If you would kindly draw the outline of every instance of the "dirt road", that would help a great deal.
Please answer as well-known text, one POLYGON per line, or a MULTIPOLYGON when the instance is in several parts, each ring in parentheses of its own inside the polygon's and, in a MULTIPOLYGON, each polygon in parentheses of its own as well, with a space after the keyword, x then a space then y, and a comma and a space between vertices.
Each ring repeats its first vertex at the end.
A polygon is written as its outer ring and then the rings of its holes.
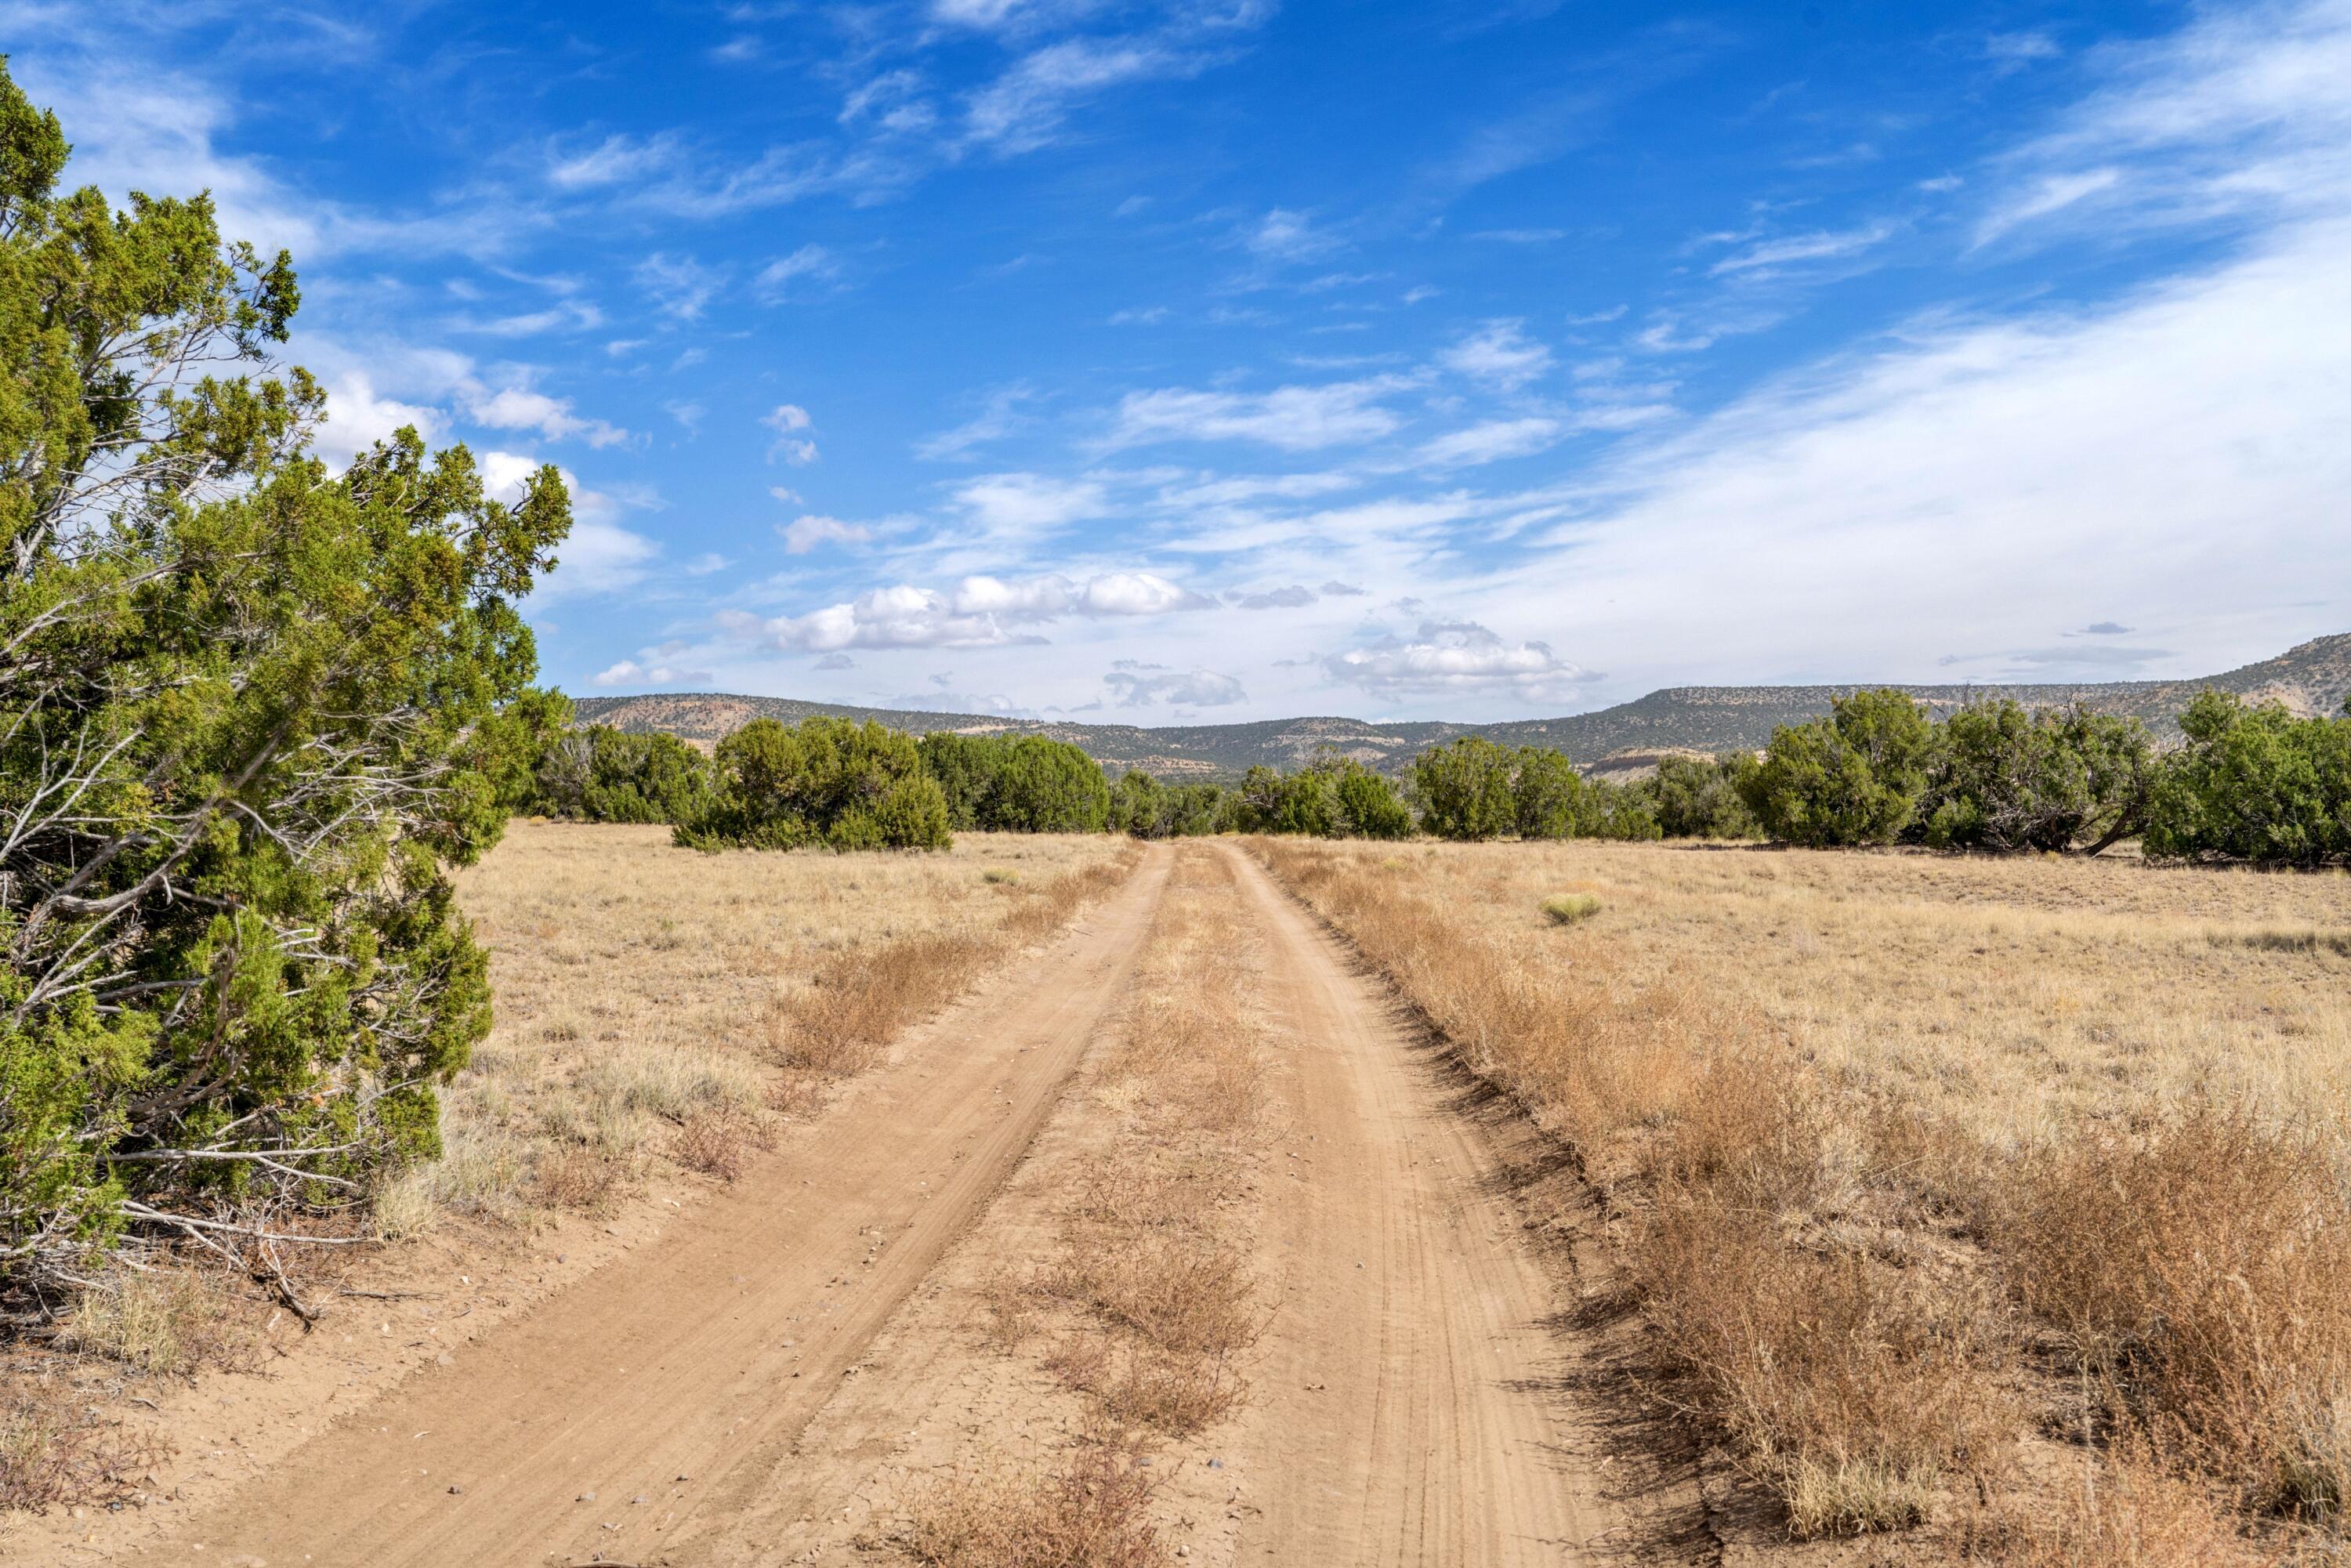
POLYGON ((1228 848, 1266 930, 1270 998, 1295 1040, 1290 1093, 1301 1167, 1289 1203, 1275 1203, 1270 1250, 1285 1279, 1260 1379, 1261 1420, 1279 1458, 1257 1466, 1256 1516, 1243 1530, 1237 1562, 1364 1565, 1510 1565, 1577 1563, 1609 1525, 1589 1469, 1593 1448, 1574 1406, 1556 1391, 1568 1345, 1544 1324, 1559 1309, 1556 1281, 1525 1244, 1516 1216, 1499 1192, 1500 1162, 1484 1132, 1450 1103, 1455 1096, 1383 988, 1356 971, 1335 939, 1282 894, 1252 859, 1228 848))
MULTIPOLYGON (((205 1561, 378 1565, 768 1562, 808 1539, 809 1510, 852 1490, 891 1458, 885 1442, 800 1445, 810 1430, 886 1432, 947 1377, 947 1348, 864 1364, 939 1307, 940 1280, 980 1260, 996 1228, 1033 1221, 989 1206, 1051 1117, 1086 1113, 1059 1092, 1115 1009, 1169 874, 1161 849, 1068 938, 910 1040, 899 1063, 752 1171, 711 1208, 321 1435, 180 1537, 205 1561), (843 1422, 843 1408, 864 1405, 877 1418, 843 1422)), ((1265 999, 1286 1035, 1287 1173, 1268 1197, 1259 1266, 1280 1305, 1253 1366, 1254 1407, 1222 1442, 1235 1469, 1236 1504, 1209 1556, 1244 1563, 1471 1567, 1581 1563, 1607 1527, 1589 1436, 1562 1385, 1559 1282, 1529 1248, 1499 1180, 1501 1159, 1375 982, 1237 849, 1223 845, 1264 946, 1265 999)))
MULTIPOLYGON (((1164 850, 1030 967, 924 1030, 896 1065, 748 1173, 723 1200, 634 1253, 298 1449, 287 1463, 183 1532, 181 1547, 205 1546, 205 1560, 432 1568, 655 1557, 683 1519, 757 1495, 790 1452, 793 1437, 855 1367, 865 1344, 980 1211, 1018 1162, 1124 981, 1168 871, 1164 850)), ((174 1545, 157 1545, 147 1557, 172 1559, 174 1545)))

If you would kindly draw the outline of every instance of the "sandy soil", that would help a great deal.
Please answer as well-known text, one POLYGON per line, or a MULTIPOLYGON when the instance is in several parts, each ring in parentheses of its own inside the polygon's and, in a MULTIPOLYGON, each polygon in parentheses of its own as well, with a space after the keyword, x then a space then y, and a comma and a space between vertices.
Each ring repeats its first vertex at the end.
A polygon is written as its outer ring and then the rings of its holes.
MULTIPOLYGON (((213 1507, 80 1561, 371 1564, 731 1563, 870 1561, 910 1486, 976 1435, 1047 1449, 1068 1439, 1047 1391, 1013 1388, 970 1326, 975 1287, 987 1270, 1050 1225, 1055 1153, 1083 1144, 1087 1097, 1061 1092, 1112 1022, 1174 862, 1164 847, 1058 942, 909 1039, 892 1066, 695 1210, 340 1416, 327 1410, 213 1507)), ((1257 1390, 1244 1415, 1170 1449, 1182 1555, 1207 1563, 1499 1565, 1690 1560, 1713 1547, 1676 1531, 1666 1515, 1688 1500, 1673 1485, 1631 1484, 1610 1415, 1607 1332, 1586 1322, 1610 1284, 1576 1237, 1575 1182, 1517 1116, 1463 1080, 1343 947, 1238 850, 1224 844, 1261 946, 1264 1001, 1278 1032, 1281 1135, 1253 1173, 1261 1273, 1275 1308, 1249 1369, 1257 1390)))

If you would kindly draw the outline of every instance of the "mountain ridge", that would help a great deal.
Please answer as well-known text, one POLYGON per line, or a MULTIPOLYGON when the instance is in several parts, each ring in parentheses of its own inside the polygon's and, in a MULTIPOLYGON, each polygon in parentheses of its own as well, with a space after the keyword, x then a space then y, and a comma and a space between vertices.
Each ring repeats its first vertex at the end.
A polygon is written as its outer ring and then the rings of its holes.
MULTIPOLYGON (((1434 720, 1378 723, 1329 715, 1232 724, 1146 727, 862 706, 730 694, 664 694, 576 699, 580 717, 632 732, 666 732, 706 747, 754 717, 792 721, 820 715, 874 720, 914 733, 1036 734, 1072 742, 1116 771, 1140 768, 1174 780, 1229 779, 1259 763, 1293 768, 1327 745, 1385 772, 1399 772, 1419 750, 1465 734, 1480 734, 1501 744, 1553 746, 1587 768, 1636 766, 1658 754, 1760 749, 1775 727, 1827 713, 1831 698, 1870 685, 1671 687, 1590 714, 1477 724, 1434 720)), ((1893 685, 1927 703, 1938 717, 1970 700, 2007 695, 2033 707, 2083 702, 2095 710, 2141 718, 2162 740, 2177 737, 2177 714, 2207 686, 2257 699, 2275 698, 2304 715, 2338 713, 2351 687, 2351 632, 2312 639, 2277 656, 2207 677, 2168 681, 1981 685, 1893 685)))

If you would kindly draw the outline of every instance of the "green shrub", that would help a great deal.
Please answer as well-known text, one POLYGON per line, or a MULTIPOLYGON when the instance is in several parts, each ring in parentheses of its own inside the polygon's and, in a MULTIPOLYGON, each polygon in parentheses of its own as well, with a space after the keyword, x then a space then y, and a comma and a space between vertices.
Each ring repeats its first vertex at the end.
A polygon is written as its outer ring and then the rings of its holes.
POLYGON ((1646 787, 1662 838, 1750 839, 1762 837, 1762 829, 1740 792, 1740 780, 1758 766, 1751 755, 1729 754, 1710 759, 1679 757, 1664 757, 1646 787))
POLYGON ((2280 705, 2249 706, 2231 695, 2207 690, 2181 716, 2186 745, 2161 766, 2148 802, 2143 849, 2155 858, 2231 860, 2262 865, 2306 867, 2351 862, 2351 713, 2341 718, 2298 718, 2280 705))
POLYGON ((716 788, 705 811, 675 831, 679 844, 709 852, 727 847, 785 850, 818 845, 839 851, 883 849, 945 849, 951 845, 946 802, 938 784, 924 768, 914 738, 878 724, 817 716, 790 727, 775 719, 755 719, 720 742, 716 753, 716 788))
POLYGON ((1162 786, 1146 770, 1134 769, 1121 776, 1111 787, 1109 830, 1145 840, 1203 835, 1239 830, 1243 804, 1238 794, 1211 783, 1179 786, 1162 786))
POLYGON ((119 214, 98 189, 56 193, 68 147, 55 117, 36 111, 0 67, 0 810, 11 825, 0 906, 0 1285, 63 1291, 98 1276, 93 1256, 130 1226, 176 1238, 182 1218, 219 1223, 254 1207, 353 1207, 404 1165, 437 1153, 435 1087, 464 1064, 490 1021, 486 964, 444 873, 495 843, 532 762, 534 641, 517 608, 570 527, 568 494, 553 467, 539 468, 511 507, 490 499, 465 447, 432 455, 405 429, 333 472, 308 450, 326 402, 308 372, 263 373, 299 301, 290 258, 222 242, 210 200, 135 197, 119 214))
POLYGON ((1596 896, 1586 894, 1552 895, 1544 899, 1541 905, 1542 913, 1555 924, 1568 925, 1578 924, 1597 915, 1603 906, 1596 896))
POLYGON ((1937 737, 1920 705, 1900 691, 1887 688, 1836 699, 1830 716, 1776 729, 1761 764, 1740 779, 1742 798, 1766 831, 1775 839, 1813 847, 1893 842, 1911 823, 1927 784, 1937 737))
POLYGON ((938 730, 922 737, 918 747, 924 768, 941 786, 955 831, 1049 832, 1092 832, 1104 831, 1111 810, 1111 787, 1101 766, 1078 746, 1039 736, 971 736, 938 730))
POLYGON ((1528 839, 1560 839, 1590 836, 1598 831, 1605 814, 1605 806, 1595 789, 1563 754, 1551 748, 1522 747, 1513 757, 1510 782, 1512 821, 1519 835, 1528 839))
POLYGON ((1413 835, 1415 825, 1412 813, 1391 779, 1354 763, 1340 775, 1336 788, 1341 827, 1347 836, 1377 840, 1402 840, 1413 835))
POLYGON ((2012 851, 2067 851, 2081 843, 2095 852, 2139 830, 2156 771, 2152 739, 2138 721, 2095 714, 2083 706, 2032 711, 2003 698, 1963 707, 1939 727, 1939 739, 1917 815, 1922 838, 1931 846, 2012 851))
POLYGON ((1425 830, 1438 837, 1458 841, 1491 840, 1512 831, 1517 826, 1513 753, 1481 736, 1462 736, 1445 745, 1426 749, 1413 760, 1411 778, 1425 830))
POLYGON ((687 743, 665 733, 628 734, 603 725, 560 732, 550 738, 538 766, 531 809, 547 816, 592 821, 676 824, 696 821, 710 806, 712 763, 687 743))

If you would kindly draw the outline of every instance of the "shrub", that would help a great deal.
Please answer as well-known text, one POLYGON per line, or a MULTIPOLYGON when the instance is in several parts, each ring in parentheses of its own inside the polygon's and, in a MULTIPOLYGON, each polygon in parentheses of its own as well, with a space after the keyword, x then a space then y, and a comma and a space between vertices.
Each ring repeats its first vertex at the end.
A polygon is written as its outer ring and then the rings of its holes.
POLYGON ((1740 792, 1740 780, 1758 766, 1752 756, 1729 754, 1710 759, 1678 757, 1664 757, 1646 787, 1662 838, 1747 839, 1761 837, 1762 829, 1740 792))
POLYGON ((1210 783, 1165 787, 1143 769, 1131 769, 1111 786, 1110 830, 1147 840, 1210 834, 1235 830, 1243 803, 1240 796, 1210 783))
POLYGON ((1759 767, 1740 780, 1743 799, 1767 832, 1776 839, 1811 847, 1892 842, 1911 823, 1926 785, 1936 737, 1919 704, 1890 687, 1834 700, 1832 714, 1802 725, 1779 727, 1759 767))
POLYGON ((2139 830, 2155 771, 2152 740, 2138 721, 2095 714, 2082 706, 2033 711, 2003 698, 1962 707, 1945 721, 1917 815, 1925 841, 1936 847, 2063 852, 2083 843, 2095 853, 2139 830))
POLYGON ((818 844, 839 851, 892 848, 946 849, 951 843, 946 799, 937 782, 923 769, 916 744, 909 736, 874 724, 817 716, 791 727, 773 719, 754 720, 721 741, 715 756, 718 785, 705 812, 675 831, 679 844, 709 852, 726 847, 786 850, 818 844))
POLYGON ((1341 827, 1348 836, 1378 840, 1401 840, 1412 836, 1415 826, 1411 811, 1390 779, 1361 765, 1353 763, 1340 774, 1336 787, 1341 827))
POLYGON ((1463 841, 1498 838, 1517 825, 1512 753, 1480 736, 1462 736, 1444 746, 1429 748, 1415 758, 1411 774, 1414 791, 1419 800, 1423 827, 1438 837, 1463 841))
POLYGON ((1249 768, 1239 789, 1245 831, 1280 834, 1332 837, 1339 835, 1340 815, 1332 769, 1311 767, 1289 775, 1264 765, 1249 768))
POLYGON ((1553 895, 1544 899, 1541 905, 1541 912, 1555 924, 1568 925, 1578 924, 1597 915, 1602 907, 1600 900, 1595 896, 1584 894, 1553 895))
POLYGON ((627 734, 603 725, 569 730, 551 737, 538 766, 530 809, 546 816, 595 821, 678 824, 696 821, 710 806, 712 764, 689 744, 667 734, 627 734))
POLYGON ((1040 832, 1094 832, 1108 825, 1112 790, 1100 765, 1079 747, 1040 736, 993 737, 936 731, 921 737, 919 751, 923 766, 943 789, 953 830, 1040 832))
POLYGON ((2254 706, 2210 690, 2193 701, 2180 721, 2188 744, 2161 768, 2147 810, 2144 848, 2153 857, 2227 859, 2263 865, 2314 866, 2351 862, 2351 713, 2341 718, 2297 718, 2277 703, 2254 706))
POLYGON ((1515 829, 1522 838, 1560 839, 1591 835, 1597 831, 1605 810, 1596 793, 1567 758, 1556 750, 1529 747, 1517 751, 1510 779, 1511 809, 1515 829))
POLYGON ((290 258, 222 242, 210 199, 134 198, 120 214, 95 188, 58 196, 64 135, 0 73, 0 807, 11 822, 0 910, 0 1282, 69 1291, 126 1226, 165 1236, 264 1199, 308 1208, 349 1203, 379 1176, 436 1152, 435 1094, 489 1025, 486 964, 443 873, 495 843, 529 756, 517 706, 536 670, 532 634, 516 608, 569 528, 568 495, 551 465, 530 476, 516 506, 492 501, 465 448, 429 455, 413 429, 375 444, 337 475, 308 449, 326 403, 308 372, 263 373, 299 301, 290 258))

